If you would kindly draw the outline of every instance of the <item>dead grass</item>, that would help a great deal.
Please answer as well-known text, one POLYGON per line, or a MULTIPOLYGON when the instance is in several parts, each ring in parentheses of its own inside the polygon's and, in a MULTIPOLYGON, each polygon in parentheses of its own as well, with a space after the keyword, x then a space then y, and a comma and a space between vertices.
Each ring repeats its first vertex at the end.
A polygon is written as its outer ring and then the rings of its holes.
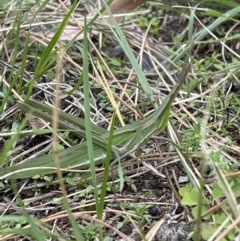
MULTIPOLYGON (((219 198, 213 198, 213 191, 219 182, 209 183, 209 180, 219 180, 219 176, 212 171, 220 166, 223 173, 221 178, 238 177, 230 180, 238 187, 239 140, 232 135, 232 127, 227 121, 238 117, 238 112, 232 114, 228 108, 238 108, 238 101, 235 97, 232 85, 226 86, 227 82, 238 82, 238 56, 236 39, 231 40, 234 44, 228 49, 223 41, 216 43, 206 43, 207 39, 200 40, 196 59, 193 62, 184 87, 172 105, 171 116, 172 123, 168 123, 167 132, 155 133, 146 144, 122 159, 123 174, 126 178, 123 192, 119 193, 120 180, 117 166, 113 167, 111 179, 109 174, 108 192, 105 198, 104 218, 100 221, 96 216, 96 204, 93 195, 92 178, 87 167, 80 169, 70 167, 63 169, 63 180, 70 209, 78 223, 87 230, 84 234, 87 240, 92 240, 99 234, 95 224, 102 223, 104 237, 110 237, 114 240, 143 240, 144 236, 151 240, 163 240, 160 227, 167 228, 178 222, 180 229, 187 223, 189 228, 194 220, 191 214, 192 206, 180 205, 182 198, 179 194, 179 190, 193 179, 198 184, 202 181, 204 197, 209 201, 208 210, 213 218, 204 222, 214 221, 215 206, 232 221, 232 226, 220 227, 218 233, 224 230, 221 236, 228 235, 230 229, 238 230, 238 219, 233 217, 229 199, 225 202, 226 193, 219 198), (219 152, 217 159, 223 158, 230 165, 230 170, 225 169, 211 158, 210 154, 219 152), (202 162, 206 162, 206 169, 201 171, 202 162), (235 66, 230 64, 236 58, 235 66), (227 134, 223 136, 225 125, 227 134), (200 123, 200 130, 195 126, 200 123), (206 138, 201 138, 204 131, 206 138), (185 167, 181 159, 186 161, 185 167), (230 204, 225 208, 224 203, 230 204), (141 209, 145 205, 151 205, 141 209)), ((157 36, 150 36, 151 20, 144 31, 139 29, 137 18, 127 18, 122 29, 140 65, 154 95, 149 98, 141 85, 135 70, 106 23, 102 20, 91 24, 88 34, 89 54, 90 114, 92 123, 105 129, 110 129, 114 108, 119 119, 116 128, 145 118, 154 112, 154 104, 160 104, 178 80, 178 74, 182 67, 182 59, 173 62, 176 57, 175 52, 184 47, 189 15, 177 15, 167 12, 160 17, 160 28, 168 42, 160 42, 157 36)), ((7 159, 8 166, 12 166, 49 153, 52 147, 52 126, 49 120, 25 113, 20 114, 19 101, 24 101, 30 81, 34 75, 38 58, 53 37, 58 25, 66 14, 68 7, 61 3, 50 3, 34 17, 34 23, 29 24, 28 19, 36 14, 39 6, 30 9, 27 16, 22 18, 19 30, 19 43, 16 51, 16 22, 15 11, 18 7, 12 1, 1 15, 2 30, 0 71, 1 79, 1 99, 6 94, 13 78, 20 74, 24 56, 24 43, 29 35, 26 65, 22 74, 22 86, 16 82, 11 88, 11 92, 0 113, 2 154, 15 131, 14 124, 19 122, 20 117, 28 117, 7 159), (39 129, 49 130, 49 134, 40 134, 39 129)), ((59 189, 59 179, 54 174, 36 176, 32 179, 1 182, 3 195, 1 202, 2 215, 24 215, 20 203, 25 204, 25 211, 42 221, 41 225, 36 224, 39 229, 51 233, 53 229, 61 235, 52 238, 60 241, 60 236, 74 239, 74 235, 65 209, 59 200, 64 195, 59 189), (21 196, 21 203, 15 201, 21 196)), ((59 109, 63 112, 83 119, 85 115, 84 98, 81 77, 83 71, 82 46, 83 35, 81 33, 61 54, 61 68, 58 73, 58 82, 56 77, 57 65, 53 64, 34 82, 31 98, 54 108, 56 107, 55 97, 58 97, 59 109), (55 92, 58 85, 59 93, 55 92)), ((87 4, 83 5, 79 4, 55 48, 63 46, 74 38, 76 32, 83 28, 83 14, 93 9, 87 4)), ((66 148, 84 142, 82 138, 69 131, 58 133, 59 148, 66 148)), ((103 177, 103 168, 100 164, 96 170, 96 176, 99 183, 103 177)), ((13 240, 14 232, 5 236, 3 231, 0 240, 13 240)), ((232 198, 238 206, 236 188, 232 184, 232 198)), ((144 8, 139 10, 139 15, 144 14, 148 17, 150 13, 144 8)), ((177 230, 172 240, 179 240, 181 231, 177 230)), ((28 239, 30 235, 26 233, 15 238, 28 239)), ((228 24, 222 26, 225 32, 224 37, 232 36, 224 27, 228 24)), ((22 227, 27 230, 30 224, 22 223, 22 227)), ((201 24, 195 19, 198 29, 201 24)), ((0 229, 13 226, 7 224, 0 229)), ((7 163, 3 162, 2 170, 7 163)), ((204 26, 211 24, 207 21, 204 26)))

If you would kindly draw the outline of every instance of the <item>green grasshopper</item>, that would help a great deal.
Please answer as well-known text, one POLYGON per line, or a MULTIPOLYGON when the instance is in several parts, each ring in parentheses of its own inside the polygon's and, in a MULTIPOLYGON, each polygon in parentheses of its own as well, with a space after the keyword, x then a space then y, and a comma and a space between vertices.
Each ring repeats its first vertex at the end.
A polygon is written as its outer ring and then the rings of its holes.
MULTIPOLYGON (((160 106, 156 110, 156 111, 144 119, 133 123, 115 130, 113 140, 113 160, 117 154, 117 156, 124 156, 142 146, 154 132, 163 130, 167 125, 172 104, 181 88, 187 76, 190 67, 189 56, 188 56, 185 61, 182 71, 179 77, 179 81, 165 98, 160 106)), ((36 175, 40 175, 50 173, 56 170, 53 158, 53 153, 45 156, 32 159, 24 163, 0 169, 0 178, 11 179, 28 178, 36 175)), ((82 143, 75 146, 67 148, 59 152, 59 156, 61 167, 65 169, 73 168, 84 169, 89 166, 88 154, 86 151, 86 143, 82 143)), ((104 129, 92 124, 92 132, 94 147, 94 158, 96 165, 103 163, 106 156, 106 148, 107 146, 109 133, 104 129)), ((59 120, 59 127, 65 129, 75 129, 74 133, 82 138, 86 138, 84 120, 74 117, 60 111, 60 117, 69 122, 69 123, 59 120)), ((46 120, 50 122, 52 118, 51 114, 53 110, 49 107, 35 101, 29 101, 28 104, 22 103, 18 103, 21 109, 46 120)))

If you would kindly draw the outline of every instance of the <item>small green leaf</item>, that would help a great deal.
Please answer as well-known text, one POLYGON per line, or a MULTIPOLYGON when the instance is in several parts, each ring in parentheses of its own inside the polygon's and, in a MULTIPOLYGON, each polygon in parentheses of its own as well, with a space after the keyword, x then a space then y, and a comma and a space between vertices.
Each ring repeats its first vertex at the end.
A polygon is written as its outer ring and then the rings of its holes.
POLYGON ((193 188, 190 193, 191 196, 194 201, 198 203, 199 202, 198 198, 199 200, 199 192, 197 188, 193 188))
POLYGON ((121 64, 118 59, 114 58, 111 60, 111 63, 112 65, 120 67, 121 65, 121 64))
POLYGON ((192 198, 192 197, 191 193, 185 193, 185 195, 183 196, 181 204, 184 205, 189 206, 193 206, 198 204, 198 202, 192 198))
POLYGON ((20 229, 21 228, 21 224, 16 224, 15 229, 20 229))
POLYGON ((31 178, 34 179, 39 179, 40 177, 40 175, 35 175, 31 178))
POLYGON ((183 187, 182 186, 179 190, 179 194, 183 197, 185 194, 186 193, 190 193, 190 192, 192 188, 193 187, 187 186, 183 187))
POLYGON ((104 241, 113 241, 113 238, 108 236, 104 238, 104 241))
POLYGON ((24 203, 23 203, 25 207, 29 206, 31 202, 32 201, 24 201, 24 203))
POLYGON ((152 153, 152 149, 151 148, 147 148, 144 150, 145 154, 151 154, 152 153))
POLYGON ((208 224, 207 225, 203 227, 202 232, 202 237, 204 240, 208 240, 217 229, 218 227, 218 225, 208 224))
POLYGON ((58 205, 62 204, 61 199, 59 198, 53 198, 52 202, 50 203, 58 205))
POLYGON ((219 64, 215 64, 213 65, 216 69, 220 70, 223 70, 223 66, 219 64))
POLYGON ((51 182, 53 180, 48 176, 44 176, 44 178, 43 179, 48 182, 51 182))
POLYGON ((122 222, 118 222, 117 225, 117 229, 119 229, 125 224, 122 222))
POLYGON ((232 57, 232 63, 235 64, 239 64, 239 59, 232 57))
POLYGON ((48 71, 46 75, 47 75, 47 79, 50 80, 52 80, 53 79, 55 75, 54 71, 48 71))
POLYGON ((222 224, 225 220, 227 218, 225 213, 220 213, 222 214, 218 214, 214 215, 214 219, 215 223, 220 224, 222 224))
POLYGON ((215 199, 217 199, 223 196, 223 192, 221 188, 218 186, 214 188, 212 192, 212 197, 215 199))
POLYGON ((71 185, 74 186, 76 185, 76 183, 72 178, 68 177, 67 179, 66 177, 66 182, 71 185))
POLYGON ((93 188, 93 187, 94 186, 90 185, 86 187, 85 192, 87 193, 92 192, 93 188))
POLYGON ((233 192, 235 192, 239 190, 240 190, 240 183, 234 183, 233 187, 232 188, 233 192))
POLYGON ((237 233, 236 232, 235 230, 231 230, 233 231, 229 232, 227 238, 228 236, 228 240, 236 240, 239 238, 236 238, 237 233))
MULTIPOLYGON (((195 206, 197 207, 192 208, 192 214, 196 219, 198 216, 198 214, 199 206, 195 206)), ((204 205, 202 205, 201 208, 201 214, 199 215, 201 215, 207 211, 208 211, 208 207, 204 205)), ((207 220, 212 216, 208 215, 206 216, 202 219, 207 220)))
POLYGON ((134 192, 137 192, 137 188, 135 184, 131 184, 131 187, 134 192))
POLYGON ((81 175, 81 179, 84 180, 90 177, 91 177, 91 173, 89 172, 85 172, 81 175))

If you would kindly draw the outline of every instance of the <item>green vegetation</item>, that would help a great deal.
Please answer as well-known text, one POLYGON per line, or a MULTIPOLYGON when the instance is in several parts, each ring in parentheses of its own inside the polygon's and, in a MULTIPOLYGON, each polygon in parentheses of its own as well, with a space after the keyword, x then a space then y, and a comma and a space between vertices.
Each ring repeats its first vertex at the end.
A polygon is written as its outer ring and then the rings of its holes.
POLYGON ((190 235, 192 240, 233 240, 239 234, 239 203, 240 189, 239 168, 240 142, 239 121, 240 117, 239 82, 239 19, 240 7, 238 3, 226 0, 192 1, 190 6, 180 0, 173 3, 162 1, 149 1, 142 7, 137 8, 133 16, 130 12, 117 22, 108 6, 99 7, 91 1, 86 1, 85 5, 78 2, 38 1, 23 1, 13 0, 0 2, 0 131, 0 189, 1 193, 0 240, 9 240, 13 237, 32 240, 120 240, 156 240, 166 232, 171 240, 185 239, 190 235), (186 234, 163 231, 166 226, 170 230, 173 225, 187 230, 186 234))

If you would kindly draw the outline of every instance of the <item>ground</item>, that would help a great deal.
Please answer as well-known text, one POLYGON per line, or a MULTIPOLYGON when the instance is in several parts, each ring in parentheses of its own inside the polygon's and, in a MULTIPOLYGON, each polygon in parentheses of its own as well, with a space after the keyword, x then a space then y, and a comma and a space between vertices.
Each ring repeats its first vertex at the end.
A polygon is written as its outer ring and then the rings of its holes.
MULTIPOLYGON (((110 128, 114 109, 114 103, 118 103, 120 114, 115 124, 116 129, 121 127, 121 118, 126 125, 143 120, 154 111, 154 104, 160 104, 179 80, 188 54, 192 57, 192 64, 184 85, 173 104, 169 123, 166 129, 152 133, 138 148, 121 159, 121 163, 125 186, 120 192, 121 176, 116 164, 109 173, 102 220, 104 224, 102 230, 105 240, 143 240, 144 235, 150 240, 186 240, 197 227, 202 227, 201 238, 196 240, 207 240, 228 216, 215 204, 224 202, 227 188, 219 188, 218 181, 220 176, 231 177, 229 183, 237 201, 239 186, 238 174, 239 148, 239 89, 237 68, 239 59, 238 18, 224 22, 214 29, 210 29, 217 17, 203 14, 200 9, 194 19, 193 30, 197 40, 204 26, 208 26, 211 32, 194 45, 191 50, 185 51, 186 46, 192 46, 188 41, 191 16, 187 8, 166 10, 151 2, 140 7, 137 11, 150 10, 135 17, 129 17, 122 28, 136 59, 140 56, 141 67, 153 92, 152 100, 147 94, 137 72, 131 70, 132 65, 116 38, 104 23, 92 24, 88 30, 89 54, 90 115, 92 123, 100 128, 95 131, 104 135, 105 130, 110 128), (199 224, 195 221, 198 206, 202 207, 202 214, 212 209, 211 216, 206 215, 199 224), (202 198, 199 190, 194 184, 201 184, 202 198), (216 40, 214 35, 225 40, 216 40), (214 230, 208 234, 209 229, 214 230)), ((3 217, 8 214, 12 222, 2 221, 1 226, 2 231, 0 240, 6 240, 3 229, 24 227, 28 230, 29 221, 25 212, 44 222, 36 224, 39 230, 49 233, 56 230, 52 240, 58 240, 62 237, 72 240, 76 239, 66 208, 60 199, 64 194, 57 174, 41 171, 37 169, 26 172, 17 172, 22 168, 53 166, 52 131, 40 132, 38 129, 51 130, 52 114, 54 110, 57 84, 60 84, 59 106, 62 111, 59 120, 60 131, 58 148, 62 150, 59 155, 68 202, 86 240, 92 240, 99 235, 99 226, 97 221, 93 178, 89 167, 75 161, 85 153, 77 152, 79 147, 86 149, 80 130, 86 116, 84 101, 85 95, 81 78, 83 71, 83 39, 82 35, 64 51, 64 57, 53 49, 45 55, 48 60, 39 68, 46 46, 56 30, 51 30, 57 25, 50 20, 61 22, 66 12, 55 3, 50 4, 38 14, 35 22, 48 21, 47 25, 29 26, 21 29, 19 43, 14 36, 18 30, 17 26, 2 38, 3 51, 0 69, 2 78, 2 100, 9 87, 11 93, 1 109, 1 137, 0 142, 3 156, 11 151, 2 162, 0 173, 2 177, 1 190, 3 194, 1 200, 1 212, 3 217), (33 82, 31 97, 32 102, 26 101, 28 92, 31 88, 31 79, 39 74, 33 82), (24 71, 21 73, 24 53, 27 53, 24 71), (22 133, 13 140, 13 132, 21 129, 22 133), (13 60, 10 56, 18 46, 13 60), (40 101, 53 109, 39 105, 40 101), (30 28, 31 38, 26 37, 30 28), (57 61, 50 64, 55 57, 57 61), (19 104, 20 100, 27 104, 19 104), (13 66, 8 60, 14 61, 13 66), (63 114, 68 113, 72 118, 63 114)), ((38 240, 30 232, 14 234, 14 230, 7 235, 7 240, 38 240)), ((64 46, 71 38, 71 30, 74 26, 68 25, 56 46, 64 46)), ((102 161, 100 159, 95 172, 99 187, 104 177, 102 161)), ((74 16, 79 18, 86 9, 81 4, 74 16)), ((229 233, 225 240, 230 240, 237 235, 237 229, 229 233)), ((6 26, 11 25, 15 16, 9 15, 8 22, 4 17, 6 26)), ((224 209, 229 215, 234 211, 227 205, 224 209)), ((229 9, 214 9, 223 12, 229 9)), ((21 24, 28 24, 23 18, 21 24)), ((226 223, 224 231, 229 227, 226 223)))

